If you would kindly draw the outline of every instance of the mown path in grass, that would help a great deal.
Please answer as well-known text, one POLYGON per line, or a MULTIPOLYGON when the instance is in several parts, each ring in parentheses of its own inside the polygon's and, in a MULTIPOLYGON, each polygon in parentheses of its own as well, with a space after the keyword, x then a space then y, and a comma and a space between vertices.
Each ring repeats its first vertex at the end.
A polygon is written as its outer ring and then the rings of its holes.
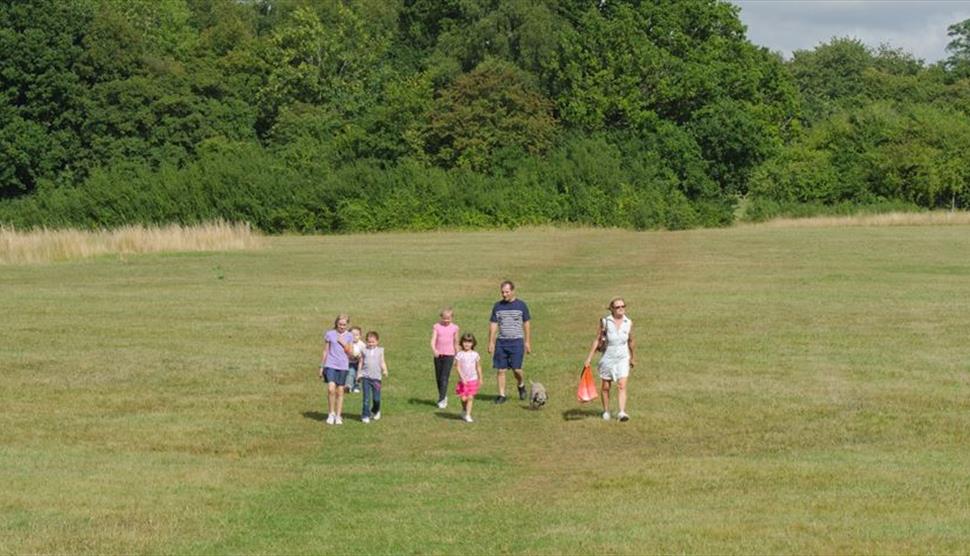
MULTIPOLYGON (((0 310, 10 318, 0 345, 0 465, 10 471, 0 495, 0 552, 629 553, 672 552, 960 552, 970 539, 970 489, 963 477, 970 459, 970 348, 965 339, 970 317, 970 228, 957 226, 906 228, 735 229, 666 233, 572 230, 272 238, 265 249, 234 253, 144 256, 0 269, 0 310), (473 425, 458 421, 455 399, 445 412, 435 407, 428 338, 439 307, 451 305, 462 328, 486 338, 488 312, 503 278, 513 278, 532 309, 535 354, 526 361, 526 374, 546 384, 552 399, 541 412, 479 400, 473 425), (344 426, 326 427, 323 388, 315 377, 322 332, 340 310, 382 334, 391 374, 386 384, 384 420, 366 426, 357 421, 360 396, 349 396, 344 426), (637 328, 640 364, 631 379, 630 423, 602 422, 597 407, 574 402, 575 380, 598 318, 612 295, 624 295, 637 328)), ((494 379, 488 372, 483 397, 494 394, 494 379)))

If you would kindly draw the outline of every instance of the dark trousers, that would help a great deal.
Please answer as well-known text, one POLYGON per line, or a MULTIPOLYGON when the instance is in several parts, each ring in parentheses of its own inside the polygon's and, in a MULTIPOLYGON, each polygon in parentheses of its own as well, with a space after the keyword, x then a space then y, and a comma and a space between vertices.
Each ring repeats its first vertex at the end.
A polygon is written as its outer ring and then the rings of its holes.
POLYGON ((362 378, 362 417, 370 418, 372 414, 380 412, 381 404, 381 381, 369 378, 362 378))
POLYGON ((447 397, 449 381, 453 365, 454 359, 454 355, 440 355, 434 359, 435 374, 438 391, 438 401, 442 400, 447 397))

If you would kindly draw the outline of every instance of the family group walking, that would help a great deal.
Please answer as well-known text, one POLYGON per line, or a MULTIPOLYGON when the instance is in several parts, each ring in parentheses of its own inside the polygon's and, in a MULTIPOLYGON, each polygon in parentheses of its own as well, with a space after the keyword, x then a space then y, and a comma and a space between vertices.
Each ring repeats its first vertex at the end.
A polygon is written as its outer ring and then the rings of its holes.
MULTIPOLYGON (((492 356, 493 367, 497 373, 498 396, 494 400, 495 405, 507 402, 506 387, 506 374, 510 369, 516 378, 519 400, 525 399, 526 391, 523 371, 524 355, 531 352, 531 317, 527 304, 516 297, 514 284, 510 281, 503 281, 500 287, 502 299, 494 304, 489 321, 488 351, 492 356)), ((453 365, 458 362, 459 381, 455 391, 462 403, 462 418, 468 422, 472 422, 471 414, 474 397, 479 390, 482 379, 480 357, 474 349, 477 343, 473 334, 462 335, 459 342, 460 329, 453 321, 453 310, 445 309, 440 312, 440 320, 432 328, 431 347, 434 358, 435 377, 438 390, 438 407, 443 409, 447 407, 448 386, 453 365)))
MULTIPOLYGON (((341 314, 334 320, 334 328, 325 333, 319 376, 327 383, 328 409, 327 424, 341 425, 344 393, 361 389, 363 393, 361 421, 367 423, 381 419, 381 381, 388 375, 383 349, 379 344, 379 334, 375 331, 368 332, 362 342, 360 327, 352 327, 348 332, 349 316, 341 314)), ((519 399, 524 401, 527 392, 523 370, 524 356, 531 353, 531 317, 527 303, 516 297, 515 285, 507 280, 500 284, 501 299, 494 304, 489 319, 488 353, 492 355, 492 366, 496 373, 498 395, 493 402, 500 405, 507 401, 507 373, 511 371, 515 379, 519 399)), ((452 369, 457 365, 458 379, 455 392, 462 404, 461 418, 471 424, 474 401, 483 380, 481 357, 475 350, 478 343, 473 333, 463 333, 455 322, 453 309, 448 308, 440 311, 438 323, 433 324, 430 343, 434 359, 434 371, 438 397, 437 407, 444 409, 448 404, 448 390, 452 369)), ((609 399, 613 383, 617 383, 619 408, 617 418, 621 421, 630 420, 626 410, 626 386, 631 367, 635 366, 632 322, 626 315, 625 300, 615 297, 609 304, 610 314, 599 320, 596 336, 585 363, 589 365, 597 350, 604 351, 599 363, 604 419, 610 420, 609 399)))

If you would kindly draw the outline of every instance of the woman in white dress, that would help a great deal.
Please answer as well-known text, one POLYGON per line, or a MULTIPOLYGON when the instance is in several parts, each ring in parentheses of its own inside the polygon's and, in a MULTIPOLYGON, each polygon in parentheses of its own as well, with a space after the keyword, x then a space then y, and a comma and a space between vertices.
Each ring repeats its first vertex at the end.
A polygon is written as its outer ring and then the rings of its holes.
POLYGON ((632 332, 633 323, 626 315, 626 308, 624 298, 616 297, 609 303, 610 314, 603 317, 598 324, 596 337, 592 343, 585 365, 590 365, 594 355, 602 343, 606 345, 598 366, 599 373, 602 383, 603 419, 607 420, 611 418, 609 410, 609 397, 613 382, 617 382, 619 411, 617 415, 618 421, 629 421, 629 416, 626 412, 627 393, 626 388, 630 369, 635 366, 634 347, 634 338, 632 332))

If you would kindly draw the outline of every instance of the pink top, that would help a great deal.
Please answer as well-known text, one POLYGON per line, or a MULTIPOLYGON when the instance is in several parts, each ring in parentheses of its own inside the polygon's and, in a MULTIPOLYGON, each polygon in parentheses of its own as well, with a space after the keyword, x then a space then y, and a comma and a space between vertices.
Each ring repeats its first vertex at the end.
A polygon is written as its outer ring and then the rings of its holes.
POLYGON ((460 351, 455 357, 460 377, 462 382, 478 381, 477 363, 480 359, 479 353, 472 351, 460 351))
POLYGON ((455 347, 456 337, 459 331, 459 327, 454 323, 444 326, 439 322, 434 324, 433 329, 435 336, 435 350, 441 355, 455 355, 455 347))

